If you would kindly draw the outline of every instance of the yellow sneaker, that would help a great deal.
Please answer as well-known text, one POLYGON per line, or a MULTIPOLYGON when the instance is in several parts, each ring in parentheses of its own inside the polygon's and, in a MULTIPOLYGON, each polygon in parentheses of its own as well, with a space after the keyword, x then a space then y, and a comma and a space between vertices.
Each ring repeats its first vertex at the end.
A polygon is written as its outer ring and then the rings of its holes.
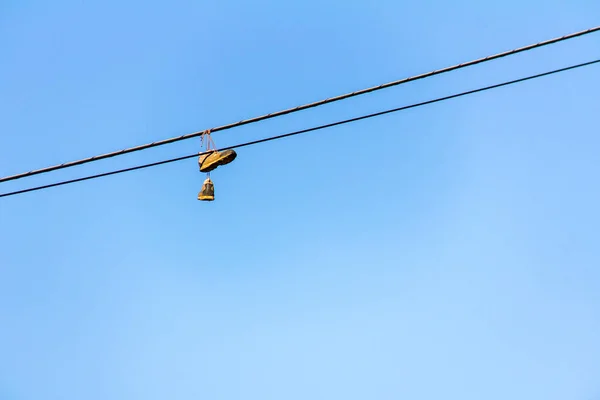
POLYGON ((221 165, 225 165, 233 161, 237 156, 236 151, 229 149, 224 151, 220 152, 216 150, 210 153, 201 155, 198 160, 199 167, 201 172, 209 172, 215 169, 221 165))
POLYGON ((209 177, 204 182, 201 190, 198 195, 198 200, 205 201, 214 201, 214 185, 209 177))

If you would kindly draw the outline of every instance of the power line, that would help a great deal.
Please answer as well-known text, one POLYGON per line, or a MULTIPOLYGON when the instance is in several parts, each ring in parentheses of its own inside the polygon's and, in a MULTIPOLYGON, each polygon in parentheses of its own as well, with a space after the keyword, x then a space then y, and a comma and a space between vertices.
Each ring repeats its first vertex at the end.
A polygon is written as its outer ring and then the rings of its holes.
MULTIPOLYGON (((600 30, 600 26, 533 44, 448 67, 368 88, 303 105, 224 125, 210 129, 211 132, 217 132, 289 114, 372 92, 445 73, 519 53, 592 33, 600 30)), ((23 178, 83 164, 164 145, 200 136, 207 130, 179 136, 100 155, 82 159, 1 178, 0 182, 4 182, 23 178)))
MULTIPOLYGON (((350 123, 379 116, 448 100, 515 84, 591 65, 600 63, 600 59, 591 61, 522 78, 501 83, 455 94, 426 101, 353 118, 288 133, 257 140, 235 145, 220 149, 223 150, 240 148, 280 139, 301 134, 350 123)), ((156 162, 108 172, 60 182, 1 194, 0 197, 6 197, 54 187, 98 178, 132 171, 151 167, 196 157, 205 154, 209 152, 202 152, 156 162)))

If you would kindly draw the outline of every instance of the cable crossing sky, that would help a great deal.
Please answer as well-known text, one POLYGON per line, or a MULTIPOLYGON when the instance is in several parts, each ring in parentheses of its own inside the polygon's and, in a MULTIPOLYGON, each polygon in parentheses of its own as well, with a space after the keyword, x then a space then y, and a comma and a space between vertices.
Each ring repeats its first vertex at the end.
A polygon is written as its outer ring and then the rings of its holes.
POLYGON ((464 68, 486 62, 520 53, 600 31, 600 26, 591 28, 544 41, 470 61, 387 83, 376 86, 333 97, 307 104, 224 125, 150 143, 73 161, 0 178, 0 183, 71 167, 143 150, 176 142, 200 136, 208 131, 212 133, 226 130, 245 125, 293 113, 373 92, 395 86, 464 68))
MULTIPOLYGON (((355 122, 397 112, 419 107, 486 91, 552 75, 600 63, 600 59, 574 65, 505 82, 438 98, 382 111, 314 127, 270 137, 240 144, 220 149, 221 150, 240 148, 254 145, 324 129, 355 122)), ((147 168, 183 160, 196 157, 209 152, 201 152, 151 163, 89 176, 15 191, 0 194, 0 197, 7 197, 50 188, 104 177, 147 168)))

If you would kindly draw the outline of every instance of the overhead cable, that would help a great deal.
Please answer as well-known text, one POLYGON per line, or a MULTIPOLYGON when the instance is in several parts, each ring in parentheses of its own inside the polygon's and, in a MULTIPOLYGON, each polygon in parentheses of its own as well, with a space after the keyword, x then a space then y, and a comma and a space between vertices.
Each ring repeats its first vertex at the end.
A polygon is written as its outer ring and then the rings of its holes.
MULTIPOLYGON (((494 89, 519 83, 567 71, 595 64, 600 63, 600 59, 591 61, 522 78, 480 88, 451 95, 409 105, 399 107, 340 121, 270 137, 231 146, 220 149, 220 151, 245 147, 276 140, 301 134, 333 127, 354 122, 401 111, 419 107, 494 89)), ((12 196, 29 192, 36 191, 69 184, 103 177, 132 171, 151 167, 183 160, 200 156, 209 152, 202 152, 156 162, 84 177, 20 190, 1 194, 0 197, 12 196)))
POLYGON ((534 49, 600 31, 600 26, 592 28, 548 40, 511 50, 440 69, 368 88, 303 105, 224 125, 171 138, 133 147, 61 164, 1 178, 0 182, 4 182, 23 178, 83 164, 147 149, 172 143, 200 136, 206 131, 215 132, 222 131, 308 109, 376 91, 460 69, 534 49))

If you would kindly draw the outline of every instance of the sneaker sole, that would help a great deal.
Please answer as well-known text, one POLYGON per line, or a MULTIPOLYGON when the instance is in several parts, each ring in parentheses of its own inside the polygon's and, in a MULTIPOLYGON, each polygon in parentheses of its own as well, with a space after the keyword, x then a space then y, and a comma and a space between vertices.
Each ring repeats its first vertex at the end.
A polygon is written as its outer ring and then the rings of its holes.
POLYGON ((238 155, 233 151, 222 152, 223 156, 208 163, 202 165, 201 172, 209 172, 217 168, 218 166, 225 165, 233 161, 238 155))

